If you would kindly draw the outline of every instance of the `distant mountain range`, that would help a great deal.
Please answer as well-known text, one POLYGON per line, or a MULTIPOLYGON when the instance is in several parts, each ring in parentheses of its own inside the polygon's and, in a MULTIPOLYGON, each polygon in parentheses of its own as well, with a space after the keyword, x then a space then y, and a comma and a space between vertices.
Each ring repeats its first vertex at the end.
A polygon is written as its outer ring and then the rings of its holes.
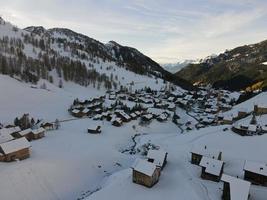
POLYGON ((162 64, 162 67, 166 70, 172 73, 176 73, 182 69, 183 68, 190 64, 194 63, 198 63, 200 61, 198 60, 183 60, 185 61, 181 61, 176 63, 172 63, 162 64))
POLYGON ((212 56, 208 58, 202 60, 197 64, 190 64, 185 67, 176 73, 177 77, 182 77, 189 81, 193 84, 208 83, 212 84, 215 88, 223 88, 233 90, 237 90, 248 89, 252 90, 259 89, 267 89, 267 40, 266 40, 259 43, 250 45, 246 45, 238 47, 234 49, 225 51, 217 56, 212 56))
POLYGON ((115 69, 129 71, 155 79, 159 78, 173 83, 185 89, 193 89, 192 84, 182 78, 178 77, 162 68, 160 65, 134 48, 123 46, 113 41, 104 44, 94 39, 82 34, 77 33, 69 29, 63 28, 58 28, 46 29, 41 26, 32 26, 24 29, 20 29, 8 22, 0 18, 0 73, 18 77, 27 82, 35 82, 42 78, 53 82, 53 79, 62 79, 66 81, 72 81, 78 84, 85 86, 92 83, 99 82, 109 88, 122 84, 111 75, 112 70, 116 76, 115 69))

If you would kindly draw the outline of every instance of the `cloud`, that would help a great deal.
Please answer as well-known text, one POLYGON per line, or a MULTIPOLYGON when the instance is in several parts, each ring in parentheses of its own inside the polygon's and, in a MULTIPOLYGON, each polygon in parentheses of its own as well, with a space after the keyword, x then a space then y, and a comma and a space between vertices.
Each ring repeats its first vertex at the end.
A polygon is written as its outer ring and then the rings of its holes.
POLYGON ((159 62, 173 62, 184 59, 199 58, 213 53, 217 53, 229 48, 249 43, 257 42, 266 39, 267 27, 266 16, 267 2, 263 0, 183 0, 179 1, 167 0, 134 0, 130 1, 120 0, 100 0, 96 1, 88 0, 23 0, 25 1, 16 0, 8 1, 0 0, 1 5, 0 9, 0 13, 10 21, 20 27, 32 25, 42 25, 47 28, 56 27, 66 27, 104 42, 114 40, 124 45, 133 46, 154 59, 159 62))

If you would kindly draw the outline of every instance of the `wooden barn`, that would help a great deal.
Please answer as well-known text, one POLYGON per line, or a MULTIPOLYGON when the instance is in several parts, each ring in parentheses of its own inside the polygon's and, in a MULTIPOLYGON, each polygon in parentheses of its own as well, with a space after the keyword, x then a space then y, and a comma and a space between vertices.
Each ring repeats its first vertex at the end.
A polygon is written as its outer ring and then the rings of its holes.
POLYGON ((162 150, 149 150, 147 154, 147 161, 155 164, 156 166, 161 168, 162 171, 163 169, 167 163, 167 157, 168 153, 166 151, 162 150))
POLYGON ((133 166, 132 179, 133 182, 137 184, 143 185, 150 188, 154 186, 159 180, 160 174, 160 168, 158 168, 155 164, 148 162, 144 160, 138 160, 140 159, 136 160, 133 166))
POLYGON ((224 162, 219 160, 218 160, 207 157, 203 156, 199 165, 200 166, 202 167, 201 178, 207 180, 218 182, 220 181, 223 172, 224 162))
POLYGON ((28 158, 30 155, 29 149, 31 146, 27 139, 24 137, 18 139, 9 141, 4 143, 0 144, 0 153, 1 153, 0 157, 0 161, 9 162, 17 160, 22 160, 28 158))
POLYGON ((251 182, 253 184, 258 185, 267 186, 267 168, 266 164, 264 164, 256 162, 246 161, 244 167, 244 179, 251 182))
POLYGON ((88 133, 95 134, 100 134, 101 132, 101 126, 94 126, 96 127, 91 127, 87 129, 88 133))
POLYGON ((223 183, 223 190, 222 199, 225 200, 248 200, 250 195, 249 196, 249 192, 251 184, 250 182, 237 178, 224 174, 223 174, 221 178, 221 180, 223 183))
POLYGON ((207 146, 205 146, 200 148, 196 147, 198 148, 193 148, 191 151, 191 163, 197 165, 199 165, 201 160, 203 156, 208 157, 214 159, 221 160, 222 158, 222 152, 211 150, 208 149, 207 146))
POLYGON ((42 128, 34 129, 31 131, 31 140, 35 140, 43 138, 45 135, 45 129, 41 127, 42 128))

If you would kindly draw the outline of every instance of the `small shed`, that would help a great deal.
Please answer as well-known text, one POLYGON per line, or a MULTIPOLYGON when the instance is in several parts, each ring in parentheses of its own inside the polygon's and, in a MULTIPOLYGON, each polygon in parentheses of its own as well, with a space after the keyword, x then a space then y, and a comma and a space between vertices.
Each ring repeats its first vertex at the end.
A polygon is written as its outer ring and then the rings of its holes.
POLYGON ((244 179, 251 182, 253 184, 258 185, 267 186, 267 168, 266 164, 255 162, 250 161, 246 161, 244 167, 244 179))
POLYGON ((28 158, 30 155, 29 149, 31 146, 27 139, 24 137, 18 139, 9 141, 4 143, 0 144, 0 153, 2 154, 0 157, 0 161, 3 161, 8 162, 13 161, 17 159, 22 160, 28 158))
POLYGON ((122 118, 115 117, 112 119, 111 120, 112 125, 118 127, 122 126, 123 122, 121 119, 122 118))
POLYGON ((43 124, 40 126, 46 130, 53 130, 54 128, 54 124, 52 123, 47 122, 43 124))
POLYGON ((224 174, 223 174, 221 178, 221 180, 223 183, 223 192, 222 199, 225 200, 248 200, 249 198, 249 192, 251 184, 250 182, 237 178, 224 174))
POLYGON ((161 170, 164 168, 167 163, 167 157, 168 153, 166 151, 162 150, 149 150, 147 154, 147 158, 148 162, 150 162, 156 164, 156 166, 161 168, 161 170))
POLYGON ((148 162, 144 160, 137 159, 134 164, 133 167, 132 177, 132 181, 137 184, 143 185, 150 188, 154 186, 159 180, 160 174, 160 168, 159 168, 154 164, 150 162, 148 162))
POLYGON ((153 115, 151 114, 147 114, 142 116, 142 121, 149 121, 153 119, 153 115))
POLYGON ((93 126, 95 127, 91 127, 87 129, 88 133, 95 134, 100 134, 101 132, 101 126, 93 126))
POLYGON ((207 157, 203 156, 199 165, 202 167, 201 178, 204 179, 213 181, 218 182, 220 181, 223 171, 224 162, 219 160, 214 159, 207 157))
POLYGON ((73 109, 71 112, 71 114, 75 117, 76 117, 80 118, 84 116, 83 112, 81 112, 81 111, 77 109, 73 109))
POLYGON ((43 138, 45 135, 45 129, 41 127, 42 128, 35 129, 31 131, 31 140, 34 140, 43 138))

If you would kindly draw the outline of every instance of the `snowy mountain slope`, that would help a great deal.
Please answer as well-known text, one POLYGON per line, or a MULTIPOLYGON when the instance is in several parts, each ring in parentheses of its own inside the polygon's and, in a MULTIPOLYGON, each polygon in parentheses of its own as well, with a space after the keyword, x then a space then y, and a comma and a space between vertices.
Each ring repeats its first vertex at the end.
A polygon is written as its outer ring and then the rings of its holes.
MULTIPOLYGON (((166 71, 157 63, 134 48, 122 46, 117 43, 112 41, 107 44, 102 43, 86 36, 64 28, 55 28, 46 30, 42 27, 28 27, 23 30, 16 27, 10 23, 4 21, 1 17, 0 22, 0 73, 12 76, 15 74, 25 81, 34 83, 41 78, 46 79, 57 85, 59 81, 53 79, 55 74, 51 74, 55 69, 58 78, 71 81, 84 86, 98 82, 109 89, 115 89, 121 86, 125 86, 111 76, 107 76, 111 70, 114 75, 118 74, 115 70, 120 69, 126 71, 130 71, 140 75, 148 77, 152 79, 160 79, 172 82, 175 84, 188 89, 192 89, 192 85, 182 79, 178 78, 166 71)), ((138 78, 130 81, 138 82, 138 78)))

